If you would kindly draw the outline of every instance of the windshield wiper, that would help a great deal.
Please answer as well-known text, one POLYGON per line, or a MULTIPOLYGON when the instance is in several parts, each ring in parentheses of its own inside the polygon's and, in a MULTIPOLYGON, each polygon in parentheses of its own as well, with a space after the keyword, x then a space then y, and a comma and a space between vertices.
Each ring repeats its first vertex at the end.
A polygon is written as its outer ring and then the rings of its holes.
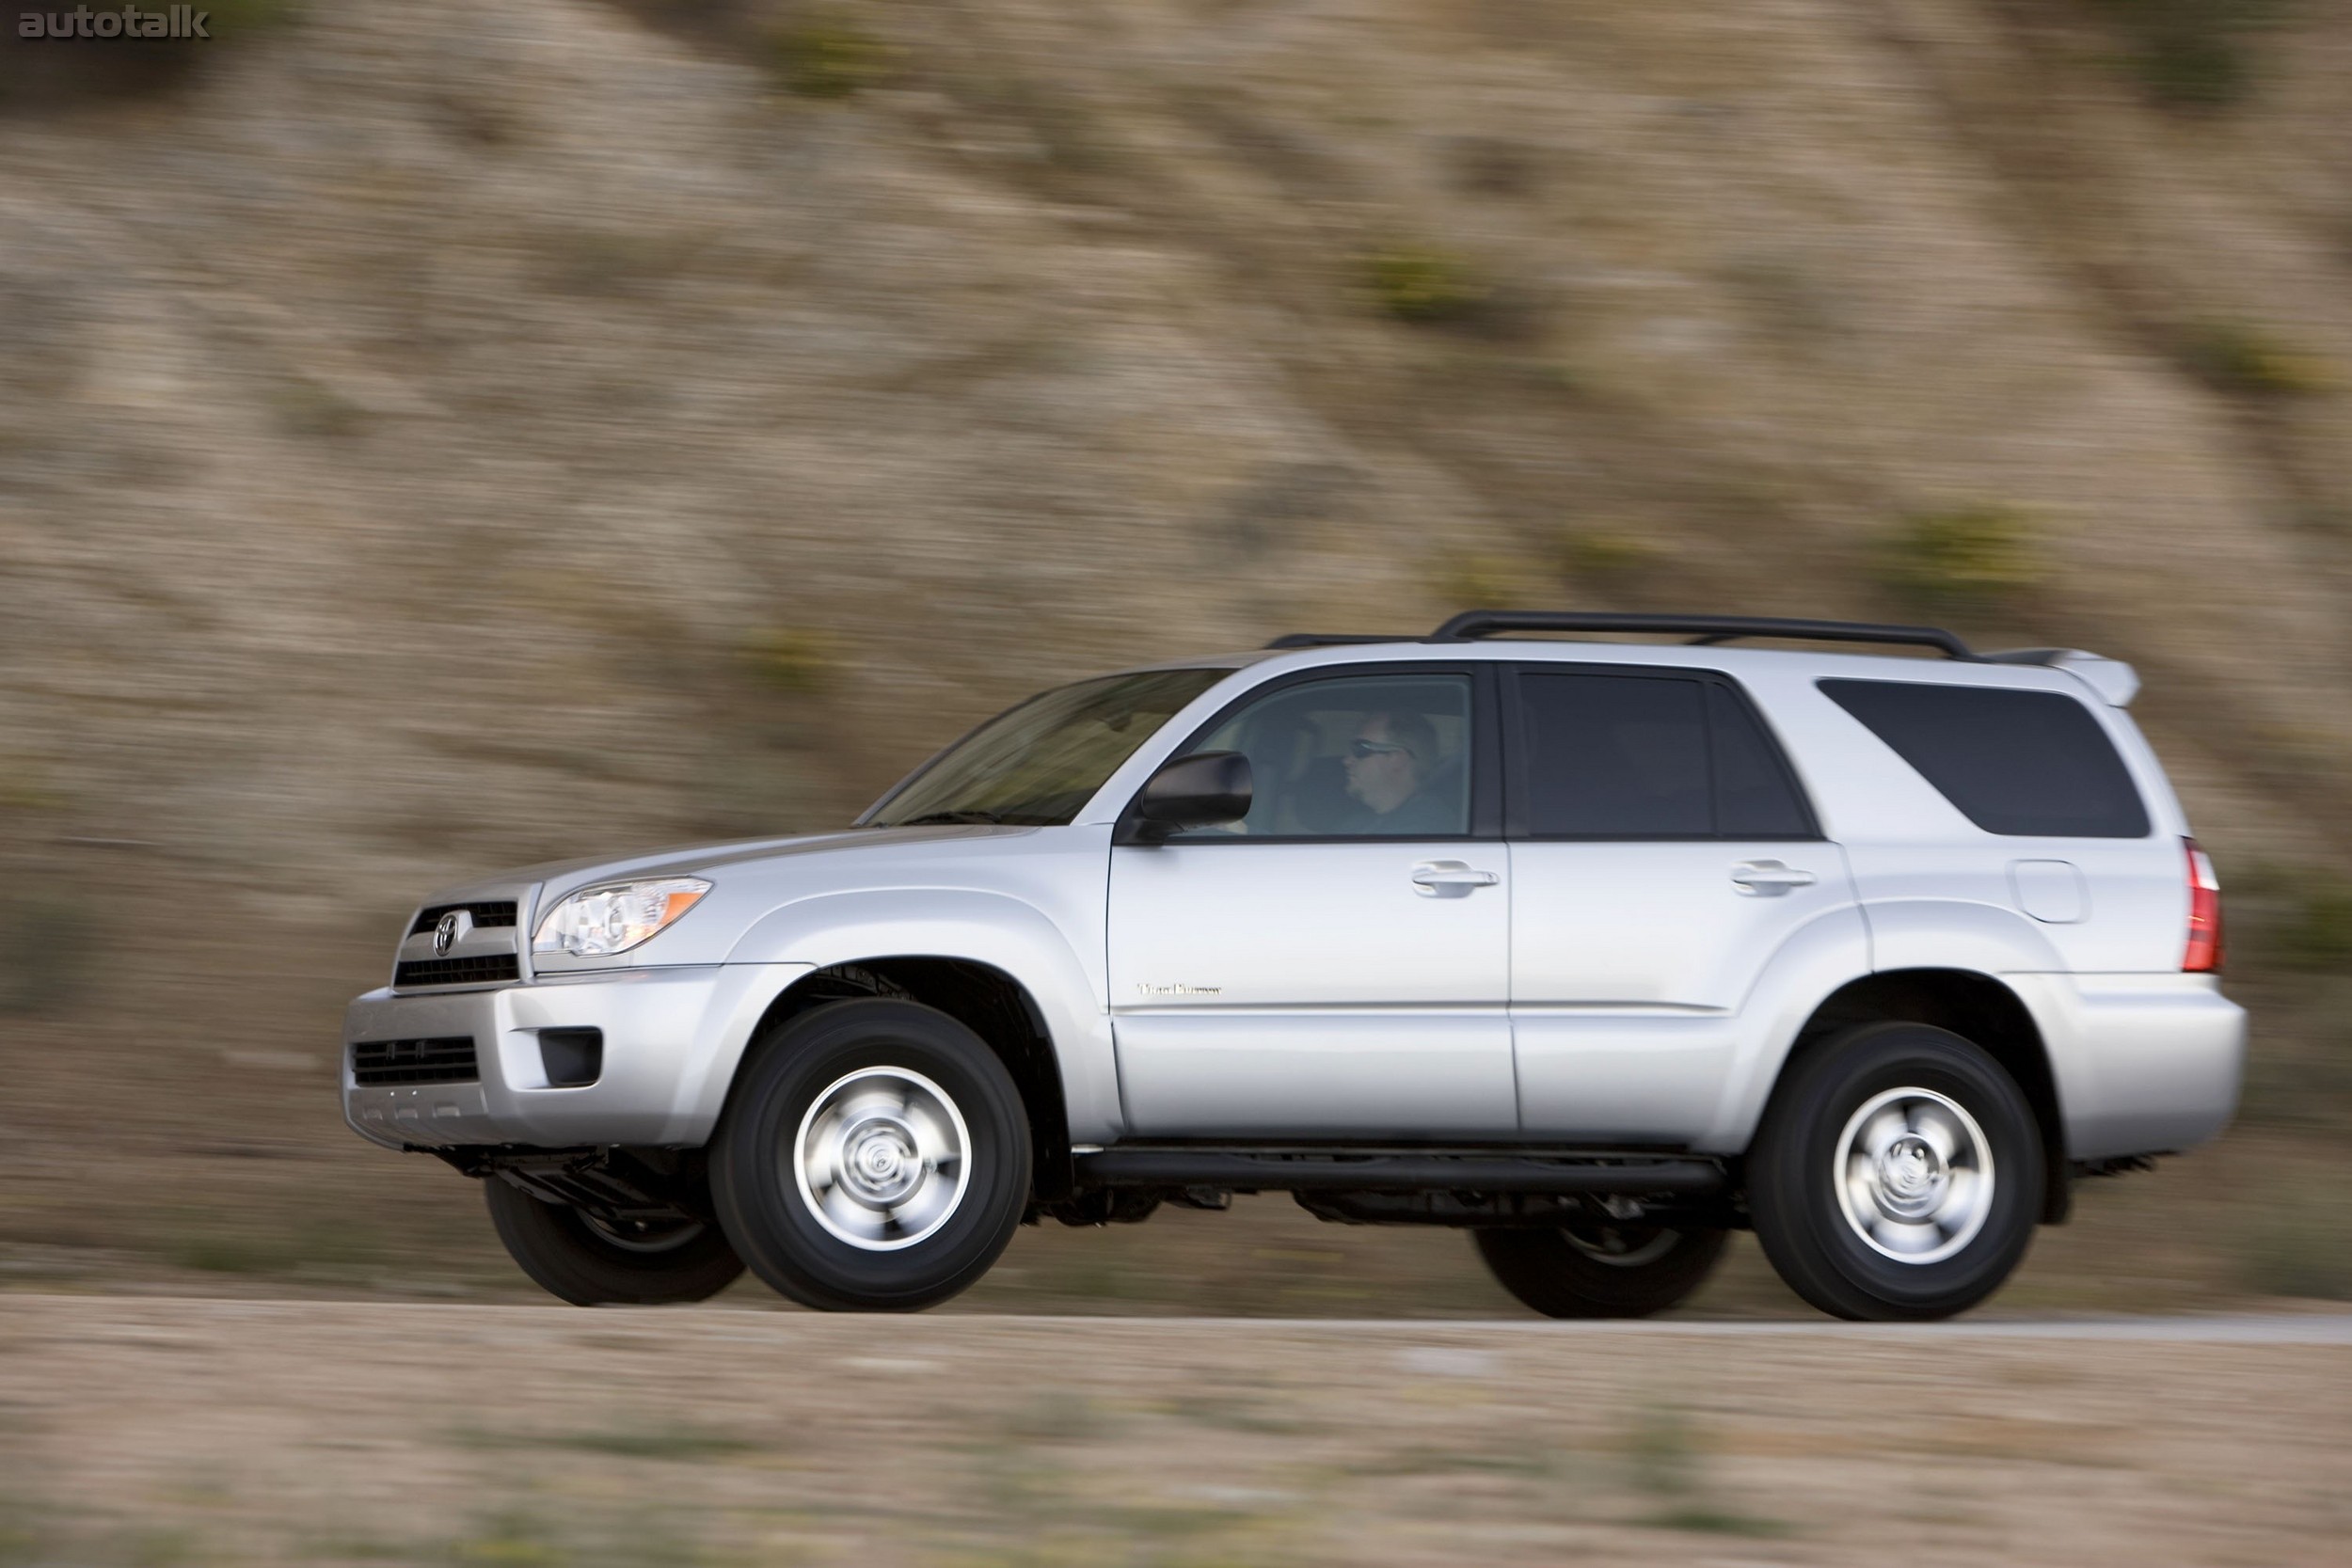
POLYGON ((949 824, 979 824, 1001 825, 1005 819, 997 813, 985 810, 960 810, 936 812, 920 815, 891 825, 901 826, 949 824))

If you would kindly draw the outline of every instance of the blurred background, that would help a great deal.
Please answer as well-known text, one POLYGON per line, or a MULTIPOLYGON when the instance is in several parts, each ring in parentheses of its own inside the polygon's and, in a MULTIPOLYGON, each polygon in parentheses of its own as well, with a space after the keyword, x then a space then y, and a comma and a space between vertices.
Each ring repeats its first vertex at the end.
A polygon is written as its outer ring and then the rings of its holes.
MULTIPOLYGON (((2090 1183, 1993 1310, 2161 1308, 2352 1292, 2352 8, 2333 0, 1791 0, 1710 7, 1520 0, 215 0, 210 40, 0 40, 0 1289, 529 1299, 466 1181, 349 1135, 334 1096, 341 1006, 384 978, 403 916, 435 884, 546 857, 836 825, 973 721, 1052 682, 1296 629, 1419 631, 1469 606, 1661 609, 1939 621, 1990 644, 2077 644, 2134 661, 2148 682, 2137 707, 2227 887, 2233 992, 2255 1010, 2249 1098, 2228 1139, 2153 1175, 2090 1183)), ((1458 1235, 1320 1227, 1279 1197, 1104 1232, 1030 1231, 958 1310, 1514 1313, 1458 1235)), ((1797 1311, 1747 1243, 1697 1311, 1797 1311)))

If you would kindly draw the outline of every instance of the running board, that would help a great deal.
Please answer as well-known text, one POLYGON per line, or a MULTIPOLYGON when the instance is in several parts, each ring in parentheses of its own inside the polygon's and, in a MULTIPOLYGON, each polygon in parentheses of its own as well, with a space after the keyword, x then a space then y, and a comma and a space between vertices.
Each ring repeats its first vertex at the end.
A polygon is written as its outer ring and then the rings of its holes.
POLYGON ((1249 1191, 1428 1191, 1575 1195, 1704 1195, 1721 1191, 1727 1184, 1724 1171, 1713 1162, 1687 1159, 1565 1160, 1494 1155, 1334 1154, 1266 1154, 1204 1149, 1110 1149, 1074 1156, 1077 1182, 1081 1187, 1193 1186, 1249 1191))

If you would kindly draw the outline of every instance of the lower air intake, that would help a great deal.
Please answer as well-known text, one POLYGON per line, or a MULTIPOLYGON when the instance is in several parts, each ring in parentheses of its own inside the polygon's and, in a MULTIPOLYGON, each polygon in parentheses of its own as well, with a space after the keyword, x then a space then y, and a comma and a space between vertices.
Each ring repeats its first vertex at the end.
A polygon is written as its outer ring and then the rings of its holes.
POLYGON ((352 1047, 352 1065, 355 1083, 362 1086, 478 1082, 478 1066, 475 1042, 471 1036, 357 1042, 352 1047))

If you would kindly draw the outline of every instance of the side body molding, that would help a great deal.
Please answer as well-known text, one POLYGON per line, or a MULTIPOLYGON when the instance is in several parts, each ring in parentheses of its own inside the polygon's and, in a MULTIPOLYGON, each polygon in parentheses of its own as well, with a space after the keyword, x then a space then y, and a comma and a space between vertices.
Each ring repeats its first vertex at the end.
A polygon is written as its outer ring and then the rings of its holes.
MULTIPOLYGON (((1078 1143, 1099 1143, 1117 1137, 1121 1127, 1115 1063, 1099 965, 1089 967, 1070 934, 1035 905, 1005 894, 967 888, 904 887, 882 890, 819 894, 778 907, 751 925, 729 956, 728 964, 792 964, 819 968, 887 957, 920 957, 961 959, 1001 970, 1022 985, 1037 1006, 1058 1061, 1072 1138, 1078 1143)), ((743 1048, 741 1044, 705 1087, 704 1108, 714 1125, 743 1048)))

